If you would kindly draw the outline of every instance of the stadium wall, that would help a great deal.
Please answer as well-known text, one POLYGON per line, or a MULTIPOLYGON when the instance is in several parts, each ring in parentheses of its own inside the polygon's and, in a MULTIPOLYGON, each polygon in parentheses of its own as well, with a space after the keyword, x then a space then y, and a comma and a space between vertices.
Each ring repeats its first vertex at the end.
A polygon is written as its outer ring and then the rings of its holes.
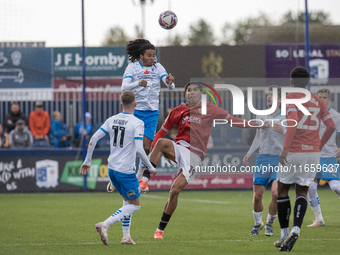
MULTIPOLYGON (((1 149, 0 158, 0 193, 39 192, 63 192, 82 191, 84 178, 80 173, 80 167, 82 163, 81 154, 81 150, 75 149, 68 150, 62 149, 45 149, 1 149)), ((241 173, 242 159, 246 153, 248 148, 218 149, 209 149, 204 162, 204 166, 215 166, 214 172, 207 172, 208 169, 212 170, 214 168, 201 168, 196 177, 185 189, 247 189, 252 187, 252 173, 248 172, 241 173), (217 170, 220 165, 220 171, 217 170), (224 171, 221 169, 224 165, 224 171)), ((105 191, 109 181, 107 159, 109 153, 109 149, 96 149, 94 153, 87 179, 88 191, 105 191)), ((176 177, 177 169, 172 166, 165 158, 162 158, 157 168, 157 175, 149 180, 149 186, 151 191, 164 190, 169 190, 173 181, 176 177)), ((251 159, 250 163, 255 164, 256 154, 251 159)))
MULTIPOLYGON (((161 63, 166 67, 168 72, 170 72, 175 76, 176 86, 179 87, 183 87, 191 78, 265 78, 265 49, 266 51, 265 45, 247 46, 228 46, 180 46, 164 47, 160 48, 161 63)), ((243 83, 234 84, 240 86, 260 86, 257 84, 252 84, 250 79, 249 79, 247 84, 243 83)))

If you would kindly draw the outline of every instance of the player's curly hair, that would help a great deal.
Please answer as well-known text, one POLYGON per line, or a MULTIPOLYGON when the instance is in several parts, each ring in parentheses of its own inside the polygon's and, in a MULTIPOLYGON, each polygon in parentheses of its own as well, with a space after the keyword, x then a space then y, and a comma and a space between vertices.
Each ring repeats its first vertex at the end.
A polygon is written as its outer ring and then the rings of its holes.
POLYGON ((150 49, 157 51, 156 47, 147 40, 145 39, 136 39, 132 41, 128 41, 125 48, 125 53, 129 56, 129 60, 132 62, 135 62, 140 60, 140 55, 142 55, 144 54, 146 50, 150 49))
POLYGON ((307 84, 308 85, 310 77, 310 75, 308 71, 305 67, 299 66, 297 66, 292 70, 290 75, 291 79, 291 83, 295 86, 294 87, 306 88, 307 84))

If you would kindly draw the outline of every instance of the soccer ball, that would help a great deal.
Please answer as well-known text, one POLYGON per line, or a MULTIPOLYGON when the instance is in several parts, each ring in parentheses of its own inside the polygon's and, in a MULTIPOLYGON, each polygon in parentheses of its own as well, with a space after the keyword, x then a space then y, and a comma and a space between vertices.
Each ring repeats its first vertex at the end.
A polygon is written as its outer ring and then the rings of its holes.
POLYGON ((178 20, 177 16, 174 12, 167 10, 169 11, 165 11, 160 14, 158 22, 161 27, 168 30, 174 28, 177 24, 178 20))

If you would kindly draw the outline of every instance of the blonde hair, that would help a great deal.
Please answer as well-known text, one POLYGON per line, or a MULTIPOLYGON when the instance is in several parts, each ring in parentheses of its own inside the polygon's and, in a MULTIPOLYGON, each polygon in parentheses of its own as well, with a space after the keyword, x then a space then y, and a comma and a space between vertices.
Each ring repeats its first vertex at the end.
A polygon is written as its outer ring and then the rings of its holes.
POLYGON ((317 95, 320 93, 327 93, 329 99, 330 98, 332 97, 332 95, 329 89, 325 88, 321 88, 323 89, 319 89, 316 94, 317 95))
POLYGON ((277 88, 278 98, 279 100, 281 97, 281 87, 280 87, 277 85, 272 85, 268 87, 268 91, 272 91, 274 89, 272 88, 277 88))

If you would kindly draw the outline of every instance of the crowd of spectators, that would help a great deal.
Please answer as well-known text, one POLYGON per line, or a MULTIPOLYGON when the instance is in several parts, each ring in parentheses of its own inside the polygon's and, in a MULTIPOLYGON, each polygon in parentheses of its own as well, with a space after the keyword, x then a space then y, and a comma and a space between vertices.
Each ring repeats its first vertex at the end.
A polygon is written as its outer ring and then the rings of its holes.
POLYGON ((42 147, 69 148, 81 146, 83 139, 84 134, 88 141, 93 133, 92 116, 88 111, 86 114, 86 128, 84 128, 83 122, 79 122, 74 129, 74 140, 70 134, 69 128, 62 120, 62 114, 58 111, 54 111, 51 116, 48 112, 44 110, 43 102, 39 101, 35 103, 35 109, 30 113, 28 119, 25 114, 21 112, 19 102, 12 102, 10 112, 6 115, 4 124, 0 124, 0 148, 19 148, 42 147))

